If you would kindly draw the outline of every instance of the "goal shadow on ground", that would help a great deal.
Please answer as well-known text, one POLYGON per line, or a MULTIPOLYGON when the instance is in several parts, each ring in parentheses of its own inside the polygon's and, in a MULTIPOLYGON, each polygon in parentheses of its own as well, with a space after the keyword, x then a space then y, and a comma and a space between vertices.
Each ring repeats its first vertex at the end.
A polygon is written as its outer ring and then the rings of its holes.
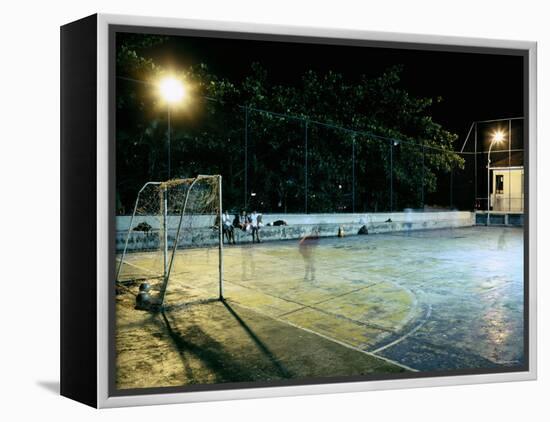
MULTIPOLYGON (((261 356, 261 362, 256 362, 256 365, 246 365, 246 358, 243 365, 242 356, 237 357, 222 343, 210 335, 197 324, 187 325, 184 330, 180 330, 169 312, 161 312, 161 319, 156 319, 170 338, 180 357, 188 379, 188 383, 193 383, 198 381, 197 377, 189 363, 188 354, 192 355, 194 359, 198 360, 216 376, 218 382, 238 382, 254 380, 267 373, 278 379, 285 379, 292 378, 293 374, 278 360, 276 356, 258 336, 250 326, 245 322, 231 305, 224 301, 211 301, 206 303, 199 304, 196 306, 208 306, 214 304, 222 304, 227 312, 227 317, 234 320, 254 345, 258 352, 255 356, 261 356)), ((246 351, 242 353, 250 353, 250 350, 246 351)))
POLYGON ((271 351, 258 337, 242 319, 239 315, 234 308, 231 307, 227 301, 223 300, 222 301, 223 304, 229 312, 237 321, 245 331, 250 338, 256 345, 261 352, 267 357, 282 378, 292 378, 293 374, 279 362, 275 355, 271 351))

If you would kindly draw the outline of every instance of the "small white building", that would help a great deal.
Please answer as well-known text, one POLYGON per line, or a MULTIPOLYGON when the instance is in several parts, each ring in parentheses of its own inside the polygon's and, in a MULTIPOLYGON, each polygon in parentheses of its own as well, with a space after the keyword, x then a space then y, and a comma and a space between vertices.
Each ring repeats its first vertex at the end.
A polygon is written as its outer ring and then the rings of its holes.
POLYGON ((522 213, 524 208, 524 168, 517 155, 510 159, 507 157, 492 164, 489 170, 491 171, 491 189, 490 200, 491 210, 495 212, 513 212, 522 213))

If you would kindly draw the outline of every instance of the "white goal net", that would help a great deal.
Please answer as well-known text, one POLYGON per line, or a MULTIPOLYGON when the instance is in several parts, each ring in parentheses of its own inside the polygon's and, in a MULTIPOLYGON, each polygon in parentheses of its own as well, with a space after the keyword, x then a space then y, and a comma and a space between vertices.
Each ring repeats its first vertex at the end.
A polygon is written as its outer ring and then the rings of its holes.
POLYGON ((138 193, 132 216, 117 216, 116 251, 117 249, 116 272, 117 292, 135 292, 137 296, 136 307, 144 309, 151 308, 164 309, 198 301, 222 297, 222 235, 220 226, 221 216, 221 176, 208 176, 200 175, 195 178, 170 180, 165 182, 147 182, 138 193), (143 304, 143 300, 151 302, 143 304))

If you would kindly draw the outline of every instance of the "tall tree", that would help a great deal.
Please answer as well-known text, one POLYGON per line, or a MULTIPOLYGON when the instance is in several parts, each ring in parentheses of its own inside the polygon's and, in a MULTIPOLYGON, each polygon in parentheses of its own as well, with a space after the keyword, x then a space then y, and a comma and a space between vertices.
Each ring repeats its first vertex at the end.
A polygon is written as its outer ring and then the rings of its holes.
MULTIPOLYGON (((412 97, 400 83, 403 67, 391 67, 378 77, 350 80, 337 72, 319 73, 309 70, 296 85, 271 84, 268 71, 256 63, 251 66, 250 74, 241 80, 229 81, 210 72, 206 64, 190 67, 179 73, 191 92, 190 102, 174 112, 172 134, 173 176, 190 176, 200 173, 219 173, 224 175, 224 206, 236 209, 244 205, 258 207, 265 211, 304 212, 307 194, 308 212, 379 211, 421 206, 423 187, 426 193, 436 191, 438 177, 454 168, 463 166, 463 161, 453 150, 454 135, 432 120, 430 110, 433 99, 412 97), (248 192, 243 192, 246 177, 248 192)), ((165 39, 144 36, 148 40, 130 38, 118 44, 117 68, 117 140, 117 189, 125 209, 145 180, 165 178, 166 114, 154 92, 154 82, 168 71, 147 58, 146 52, 165 39), (146 81, 142 85, 129 79, 146 81)))

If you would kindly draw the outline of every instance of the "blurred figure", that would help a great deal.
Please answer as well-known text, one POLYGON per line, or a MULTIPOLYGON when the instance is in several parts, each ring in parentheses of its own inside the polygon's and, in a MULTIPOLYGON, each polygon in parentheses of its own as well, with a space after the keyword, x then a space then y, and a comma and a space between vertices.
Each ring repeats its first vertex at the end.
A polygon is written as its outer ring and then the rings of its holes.
POLYGON ((409 237, 411 236, 412 226, 412 209, 408 208, 407 207, 404 211, 405 215, 404 229, 405 229, 406 236, 409 237))
POLYGON ((315 248, 319 241, 319 229, 314 229, 311 234, 304 236, 299 242, 299 252, 304 260, 305 270, 304 277, 304 281, 310 280, 311 281, 315 281, 315 261, 314 256, 315 248))
POLYGON ((252 244, 241 248, 241 281, 252 280, 256 278, 256 274, 255 269, 256 271, 255 260, 255 247, 252 247, 252 244))
POLYGON ((506 248, 507 244, 506 236, 507 234, 506 228, 505 230, 504 228, 499 236, 497 243, 497 246, 498 250, 502 250, 506 248))

